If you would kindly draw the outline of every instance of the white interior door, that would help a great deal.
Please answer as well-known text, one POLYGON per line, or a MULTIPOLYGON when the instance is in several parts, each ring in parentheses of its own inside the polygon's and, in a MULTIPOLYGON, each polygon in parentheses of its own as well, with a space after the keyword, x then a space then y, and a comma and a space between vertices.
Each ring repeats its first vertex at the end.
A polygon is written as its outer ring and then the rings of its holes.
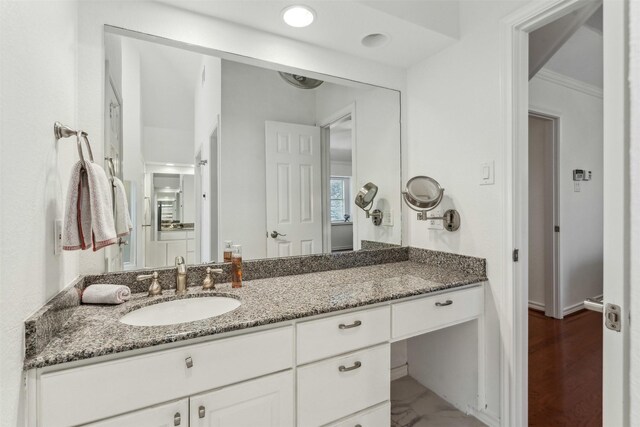
POLYGON ((266 161, 267 257, 278 257, 322 253, 322 196, 320 127, 270 121, 265 121, 266 161))
POLYGON ((604 183, 603 284, 603 300, 607 319, 606 307, 611 304, 619 307, 620 331, 611 330, 603 321, 603 426, 623 426, 630 425, 629 414, 631 407, 629 400, 630 329, 629 316, 629 227, 628 200, 629 196, 628 169, 628 112, 627 101, 628 97, 626 59, 628 48, 626 31, 628 2, 605 1, 603 5, 604 85, 603 107, 604 111, 604 183))

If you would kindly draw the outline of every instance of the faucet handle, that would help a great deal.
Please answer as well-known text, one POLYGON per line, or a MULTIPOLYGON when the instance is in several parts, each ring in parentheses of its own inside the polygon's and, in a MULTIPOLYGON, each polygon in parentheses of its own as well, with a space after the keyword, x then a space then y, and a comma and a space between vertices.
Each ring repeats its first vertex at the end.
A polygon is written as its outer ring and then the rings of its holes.
POLYGON ((142 281, 150 279, 153 279, 148 291, 148 296, 156 296, 162 294, 162 289, 158 281, 159 274, 156 270, 152 274, 142 275, 138 275, 136 278, 137 281, 142 281))
POLYGON ((154 271, 152 274, 140 275, 139 274, 136 278, 137 281, 143 281, 149 279, 158 279, 159 275, 157 271, 154 271))
POLYGON ((203 282, 202 286, 202 290, 211 290, 215 289, 215 282, 211 275, 214 274, 215 276, 219 276, 223 274, 223 270, 221 269, 213 269, 209 267, 207 267, 206 272, 206 276, 203 282))

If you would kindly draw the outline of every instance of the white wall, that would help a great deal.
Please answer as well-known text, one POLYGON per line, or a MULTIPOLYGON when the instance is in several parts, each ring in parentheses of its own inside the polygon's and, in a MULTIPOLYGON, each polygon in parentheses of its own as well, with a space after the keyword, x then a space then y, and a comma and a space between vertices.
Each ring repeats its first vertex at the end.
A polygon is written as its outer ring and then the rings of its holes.
POLYGON ((193 130, 178 129, 167 127, 162 127, 144 126, 143 139, 143 154, 146 162, 166 163, 181 164, 185 165, 194 164, 194 155, 193 146, 194 134, 193 130))
MULTIPOLYGON (((82 96, 78 101, 78 119, 88 131, 102 135, 103 123, 101 101, 104 95, 104 46, 104 25, 111 25, 223 52, 231 52, 247 57, 280 64, 293 70, 309 70, 402 90, 405 85, 405 74, 401 68, 384 65, 327 49, 212 18, 198 15, 153 2, 104 1, 80 2, 78 13, 79 61, 83 64, 78 69, 78 89, 82 96)), ((102 272, 104 263, 102 253, 82 254, 82 271, 89 273, 102 272)), ((102 150, 93 150, 97 157, 102 156, 102 150)))
POLYGON ((315 91, 299 89, 288 84, 274 71, 229 61, 222 61, 222 111, 221 156, 222 160, 221 175, 221 198, 223 202, 220 211, 220 241, 230 240, 243 246, 243 256, 249 259, 266 258, 266 193, 264 189, 266 172, 265 145, 265 120, 293 123, 304 125, 315 125, 315 91), (247 194, 252 196, 251 208, 247 209, 247 194))
POLYGON ((354 226, 357 239, 354 249, 360 249, 360 240, 369 240, 389 243, 400 244, 402 236, 400 188, 401 160, 399 147, 400 135, 400 96, 398 92, 379 88, 359 87, 346 87, 330 83, 325 83, 317 89, 316 114, 319 123, 354 103, 356 112, 352 118, 354 125, 356 154, 352 162, 352 195, 367 182, 372 182, 379 187, 373 209, 379 209, 385 213, 391 213, 393 220, 393 226, 374 226, 362 209, 352 209, 352 216, 357 216, 354 226))
POLYGON ((460 2, 460 42, 410 68, 407 75, 407 147, 406 176, 427 175, 437 179, 445 189, 444 208, 455 207, 461 214, 461 226, 458 232, 428 231, 425 222, 418 222, 413 214, 407 214, 408 245, 487 258, 489 285, 485 289, 485 325, 487 333, 486 374, 486 412, 494 417, 500 414, 500 333, 509 333, 509 325, 505 318, 501 324, 498 309, 503 288, 511 285, 503 282, 501 272, 506 259, 502 256, 501 237, 504 221, 502 207, 504 188, 501 153, 500 76, 500 19, 525 3, 521 2, 482 1, 484 2, 460 2), (496 162, 496 185, 480 186, 480 164, 492 160, 496 162))
MULTIPOLYGON (((0 8, 0 198, 2 204, 0 226, 0 280, 2 291, 0 298, 0 422, 3 426, 24 426, 25 397, 21 388, 24 339, 24 320, 78 275, 78 253, 71 252, 56 256, 53 252, 54 219, 62 218, 70 171, 78 156, 74 139, 54 140, 53 123, 59 121, 73 127, 78 125, 76 114, 77 95, 76 1, 36 2, 1 1, 0 8)), ((95 110, 102 111, 102 97, 95 100, 95 110)), ((103 62, 98 62, 95 67, 103 67, 103 62)), ((93 146, 99 145, 99 136, 93 146)), ((88 129, 91 135, 100 136, 88 129)))
POLYGON ((560 232, 559 259, 560 267, 559 278, 562 289, 562 298, 561 305, 565 311, 574 308, 588 297, 602 295, 603 258, 603 98, 535 77, 530 81, 529 100, 531 109, 560 116, 560 129, 558 154, 559 158, 559 218, 560 232), (592 181, 581 182, 581 192, 574 192, 572 169, 584 169, 592 171, 592 181))

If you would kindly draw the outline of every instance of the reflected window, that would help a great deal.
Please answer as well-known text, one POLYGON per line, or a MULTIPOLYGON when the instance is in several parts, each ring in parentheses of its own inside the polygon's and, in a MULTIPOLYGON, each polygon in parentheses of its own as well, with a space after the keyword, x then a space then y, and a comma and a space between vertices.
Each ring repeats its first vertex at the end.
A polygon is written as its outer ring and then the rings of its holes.
POLYGON ((350 221, 350 206, 349 201, 350 177, 330 177, 330 212, 331 222, 345 222, 350 221))

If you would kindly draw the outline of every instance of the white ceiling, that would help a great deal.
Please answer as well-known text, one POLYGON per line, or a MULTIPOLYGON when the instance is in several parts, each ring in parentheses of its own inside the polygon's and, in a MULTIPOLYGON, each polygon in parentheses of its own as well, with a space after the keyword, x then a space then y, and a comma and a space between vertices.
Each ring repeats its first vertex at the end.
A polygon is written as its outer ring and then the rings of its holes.
POLYGON ((388 1, 384 0, 365 1, 345 0, 311 0, 301 2, 316 11, 316 21, 307 28, 291 28, 281 20, 281 13, 284 8, 297 2, 289 0, 211 0, 207 1, 187 0, 156 0, 166 4, 261 30, 371 60, 395 66, 408 67, 432 55, 457 41, 459 20, 458 0, 407 1, 403 0, 388 1), (389 43, 382 47, 370 48, 362 46, 361 39, 371 33, 383 33, 390 37, 389 43))
POLYGON ((586 25, 578 29, 574 35, 563 45, 545 65, 544 68, 548 69, 591 85, 601 88, 603 87, 603 42, 602 33, 586 25))

